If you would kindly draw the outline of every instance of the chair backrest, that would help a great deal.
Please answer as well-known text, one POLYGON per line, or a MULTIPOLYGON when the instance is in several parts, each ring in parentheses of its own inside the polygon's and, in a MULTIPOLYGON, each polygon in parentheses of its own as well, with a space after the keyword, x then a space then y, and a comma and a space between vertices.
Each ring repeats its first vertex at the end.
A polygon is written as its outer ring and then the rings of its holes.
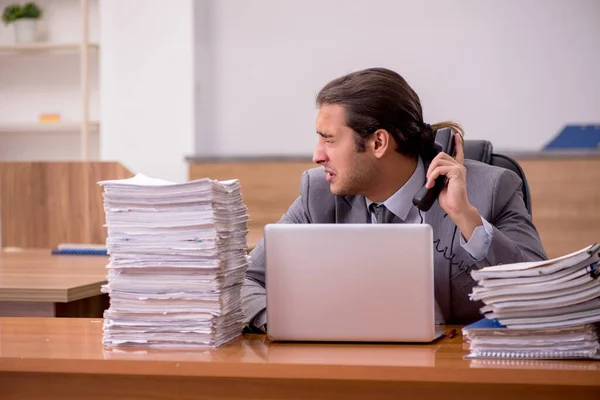
POLYGON ((530 215, 532 215, 532 211, 530 191, 526 177, 524 172, 520 166, 515 160, 508 156, 494 153, 492 144, 488 141, 484 140, 465 140, 464 147, 465 158, 479 161, 511 170, 517 174, 521 179, 523 184, 522 185, 523 198, 527 209, 530 215))

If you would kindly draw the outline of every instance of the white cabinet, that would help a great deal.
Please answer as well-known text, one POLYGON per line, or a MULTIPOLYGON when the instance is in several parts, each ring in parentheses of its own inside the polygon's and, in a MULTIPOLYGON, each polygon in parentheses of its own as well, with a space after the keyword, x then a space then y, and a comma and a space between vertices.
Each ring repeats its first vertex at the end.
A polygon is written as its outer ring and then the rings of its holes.
MULTIPOLYGON (((98 94, 98 67, 100 52, 99 46, 97 0, 41 0, 36 2, 45 13, 39 23, 39 41, 33 44, 15 44, 13 26, 2 23, 0 29, 0 161, 83 161, 99 159, 100 117, 98 94), (57 122, 39 122, 42 114, 55 114, 61 116, 57 122)), ((0 11, 16 0, 0 0, 0 11)))

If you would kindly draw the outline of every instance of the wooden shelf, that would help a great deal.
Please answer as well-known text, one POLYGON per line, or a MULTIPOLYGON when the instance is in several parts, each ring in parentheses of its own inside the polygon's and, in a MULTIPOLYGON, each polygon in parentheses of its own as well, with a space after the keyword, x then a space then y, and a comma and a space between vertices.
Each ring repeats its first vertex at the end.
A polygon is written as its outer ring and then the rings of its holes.
MULTIPOLYGON (((0 53, 25 53, 38 52, 61 51, 75 52, 80 50, 82 43, 34 43, 32 44, 0 45, 0 53)), ((88 43, 87 48, 91 50, 95 50, 99 49, 99 43, 88 43)))
MULTIPOLYGON (((76 122, 58 122, 56 123, 0 123, 0 133, 32 133, 55 132, 78 132, 81 128, 81 124, 76 122)), ((97 132, 99 127, 99 122, 91 122, 89 125, 90 132, 97 132)))
MULTIPOLYGON (((81 112, 77 115, 72 115, 70 120, 53 123, 39 123, 36 116, 29 121, 18 122, 16 115, 17 121, 11 121, 8 115, 0 121, 0 139, 11 139, 17 136, 25 136, 33 140, 33 142, 25 138, 25 142, 20 143, 24 150, 30 146, 48 146, 47 141, 38 141, 35 137, 49 139, 58 138, 62 134, 68 135, 70 140, 79 142, 80 159, 87 162, 90 158, 91 140, 96 141, 100 133, 99 121, 93 121, 90 110, 90 84, 91 75, 90 66, 97 63, 100 47, 98 40, 91 38, 89 33, 91 12, 90 5, 91 0, 80 0, 80 34, 70 39, 30 43, 16 43, 8 40, 0 44, 0 64, 10 58, 17 60, 28 61, 42 65, 46 62, 55 63, 61 61, 66 57, 72 62, 79 64, 79 74, 73 74, 73 84, 79 80, 81 112)), ((63 110, 52 110, 62 115, 69 114, 63 110)), ((69 13, 69 23, 74 21, 74 16, 69 13)), ((14 64, 15 69, 21 68, 19 64, 14 64)), ((33 91, 32 96, 37 95, 33 91)), ((59 11, 60 6, 56 5, 59 11)))

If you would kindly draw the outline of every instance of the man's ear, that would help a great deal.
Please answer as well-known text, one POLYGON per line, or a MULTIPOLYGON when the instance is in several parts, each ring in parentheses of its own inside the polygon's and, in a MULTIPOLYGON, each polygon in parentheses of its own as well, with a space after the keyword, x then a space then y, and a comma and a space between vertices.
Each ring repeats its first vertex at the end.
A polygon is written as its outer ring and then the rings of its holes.
POLYGON ((383 129, 379 129, 375 131, 371 137, 370 145, 371 145, 373 153, 377 158, 381 158, 393 145, 393 140, 391 136, 387 130, 383 129))

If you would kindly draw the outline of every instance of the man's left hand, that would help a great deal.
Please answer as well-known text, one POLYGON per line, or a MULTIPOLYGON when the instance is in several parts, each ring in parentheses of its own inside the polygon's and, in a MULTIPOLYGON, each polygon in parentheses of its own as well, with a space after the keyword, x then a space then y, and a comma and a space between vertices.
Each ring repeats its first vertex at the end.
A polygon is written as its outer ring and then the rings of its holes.
POLYGON ((481 217, 478 211, 469 201, 467 193, 466 178, 466 169, 464 166, 464 153, 461 134, 455 133, 455 141, 456 157, 454 158, 444 152, 440 152, 432 161, 427 172, 427 181, 426 185, 429 189, 434 186, 436 178, 440 175, 445 175, 447 179, 447 183, 442 190, 438 198, 439 205, 444 210, 457 226, 464 238, 468 241, 476 227, 482 225, 481 217))

